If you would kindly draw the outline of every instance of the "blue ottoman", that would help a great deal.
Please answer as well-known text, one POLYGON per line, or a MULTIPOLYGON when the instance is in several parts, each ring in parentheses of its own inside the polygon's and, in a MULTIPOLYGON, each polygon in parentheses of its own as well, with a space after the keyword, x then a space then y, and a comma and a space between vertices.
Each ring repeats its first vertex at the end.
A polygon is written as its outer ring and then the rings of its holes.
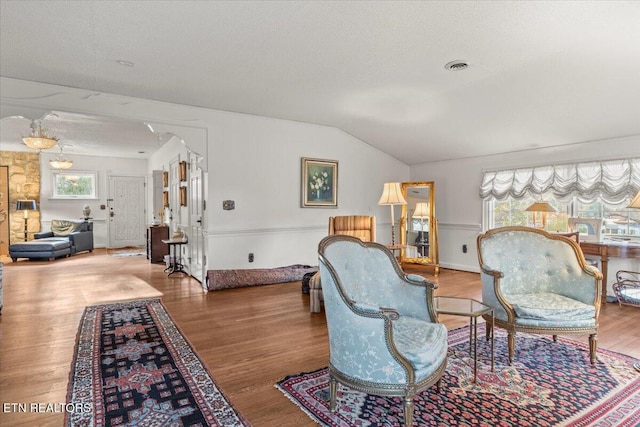
POLYGON ((68 240, 59 240, 50 240, 46 241, 36 240, 12 244, 9 248, 10 256, 15 263, 18 258, 37 259, 45 258, 51 260, 64 256, 66 257, 70 255, 71 251, 71 242, 68 240))

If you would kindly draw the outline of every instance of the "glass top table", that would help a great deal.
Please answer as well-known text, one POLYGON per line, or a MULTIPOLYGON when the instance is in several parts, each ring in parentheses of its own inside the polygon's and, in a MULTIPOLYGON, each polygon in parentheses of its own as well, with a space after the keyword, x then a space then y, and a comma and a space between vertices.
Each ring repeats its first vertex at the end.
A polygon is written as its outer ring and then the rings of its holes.
MULTIPOLYGON (((470 317, 469 346, 469 356, 473 358, 474 363, 473 367, 474 375, 474 383, 477 378, 477 318, 486 314, 490 314, 493 322, 494 311, 492 307, 486 305, 479 301, 473 299, 447 296, 438 296, 434 298, 435 309, 438 314, 443 314, 470 317)), ((494 371, 494 328, 492 327, 490 331, 491 345, 491 370, 494 371)))

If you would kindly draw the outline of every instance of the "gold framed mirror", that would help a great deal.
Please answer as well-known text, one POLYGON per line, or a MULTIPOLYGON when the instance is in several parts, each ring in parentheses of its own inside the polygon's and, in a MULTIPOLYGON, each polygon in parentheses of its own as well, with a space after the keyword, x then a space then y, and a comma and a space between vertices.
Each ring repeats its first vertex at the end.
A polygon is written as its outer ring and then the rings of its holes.
POLYGON ((400 261, 404 263, 414 263, 433 267, 436 276, 439 272, 437 219, 435 217, 435 193, 434 182, 405 182, 401 184, 402 193, 408 203, 402 206, 402 213, 400 221, 400 243, 402 248, 400 252, 400 261))

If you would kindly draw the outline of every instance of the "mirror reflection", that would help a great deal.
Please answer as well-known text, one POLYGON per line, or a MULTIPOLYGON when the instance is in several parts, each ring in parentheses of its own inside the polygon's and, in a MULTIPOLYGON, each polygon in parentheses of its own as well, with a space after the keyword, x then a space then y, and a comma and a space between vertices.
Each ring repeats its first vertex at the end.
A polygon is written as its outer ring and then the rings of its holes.
POLYGON ((434 182, 407 182, 402 184, 402 192, 408 204, 402 206, 401 230, 400 235, 402 248, 401 255, 401 261, 407 263, 415 263, 432 266, 437 274, 439 270, 437 243, 437 224, 435 219, 434 192, 434 182))

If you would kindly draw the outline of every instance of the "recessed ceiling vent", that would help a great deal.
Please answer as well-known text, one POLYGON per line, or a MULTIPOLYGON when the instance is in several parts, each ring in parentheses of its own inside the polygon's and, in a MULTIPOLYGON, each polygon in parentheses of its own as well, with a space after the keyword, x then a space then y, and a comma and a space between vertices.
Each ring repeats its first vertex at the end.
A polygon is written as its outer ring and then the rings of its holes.
POLYGON ((443 67, 446 69, 452 71, 457 71, 466 69, 469 66, 467 62, 459 60, 455 60, 448 63, 443 67))

